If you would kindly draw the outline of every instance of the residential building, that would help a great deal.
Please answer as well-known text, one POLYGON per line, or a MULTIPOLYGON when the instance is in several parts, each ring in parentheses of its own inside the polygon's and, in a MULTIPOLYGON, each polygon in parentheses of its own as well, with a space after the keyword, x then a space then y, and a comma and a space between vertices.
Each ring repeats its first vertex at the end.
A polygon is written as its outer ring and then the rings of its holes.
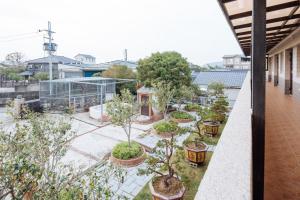
POLYGON ((250 69, 250 59, 251 58, 240 55, 224 55, 223 58, 223 65, 225 68, 234 69, 250 69))
POLYGON ((73 58, 76 60, 82 63, 87 64, 95 64, 96 62, 96 58, 93 56, 85 54, 78 54, 73 58))
POLYGON ((243 83, 245 79, 248 72, 248 70, 225 70, 221 71, 210 71, 198 72, 193 74, 194 78, 194 79, 193 83, 199 85, 200 89, 206 91, 208 87, 208 85, 212 83, 217 82, 224 84, 225 88, 225 94, 228 98, 230 107, 233 107, 243 83))
POLYGON ((26 71, 28 71, 32 73, 33 75, 36 73, 40 72, 44 72, 49 73, 49 64, 51 58, 52 65, 52 69, 53 79, 55 79, 59 78, 59 64, 66 65, 76 64, 80 64, 80 62, 76 60, 68 58, 63 56, 58 56, 54 55, 50 58, 49 56, 32 60, 26 62, 26 71))
POLYGON ((224 129, 199 188, 195 199, 235 199, 254 200, 299 199, 300 177, 300 111, 300 101, 299 97, 300 89, 300 26, 299 22, 300 14, 300 1, 286 0, 218 0, 221 9, 244 54, 251 57, 251 71, 246 77, 235 104, 224 129))

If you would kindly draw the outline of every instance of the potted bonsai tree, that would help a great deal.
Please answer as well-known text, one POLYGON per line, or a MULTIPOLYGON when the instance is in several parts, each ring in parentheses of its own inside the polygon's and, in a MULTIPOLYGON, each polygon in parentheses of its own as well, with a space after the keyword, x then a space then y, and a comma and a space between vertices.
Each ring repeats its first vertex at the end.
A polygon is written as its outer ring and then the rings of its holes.
POLYGON ((203 108, 199 113, 200 117, 201 115, 201 119, 200 123, 198 120, 197 125, 196 123, 199 133, 201 130, 201 126, 203 123, 204 133, 207 134, 208 134, 212 136, 216 136, 218 134, 220 123, 218 120, 218 117, 216 113, 209 108, 203 108))
MULTIPOLYGON (((184 146, 185 156, 188 161, 192 163, 197 165, 197 166, 201 165, 205 162, 207 150, 208 149, 207 145, 203 142, 203 137, 202 130, 204 129, 202 123, 205 118, 202 117, 196 124, 196 129, 197 127, 198 131, 196 131, 197 135, 196 137, 192 137, 191 134, 184 142, 184 146)), ((203 117, 203 113, 208 111, 206 108, 205 110, 201 112, 203 117)))
POLYGON ((114 163, 129 167, 138 165, 144 161, 145 153, 145 149, 141 145, 136 142, 131 142, 131 130, 132 124, 136 116, 137 110, 137 104, 134 100, 134 98, 128 89, 121 90, 121 95, 116 95, 111 102, 107 103, 106 110, 110 118, 112 123, 118 126, 122 127, 127 137, 127 142, 122 142, 118 144, 113 148, 110 159, 114 163))
POLYGON ((228 110, 228 106, 229 104, 227 98, 225 96, 221 96, 217 98, 215 102, 211 105, 211 109, 216 115, 216 120, 220 122, 221 123, 223 123, 225 121, 228 110))
POLYGON ((142 169, 139 169, 139 175, 143 175, 156 174, 153 179, 149 183, 149 187, 153 197, 153 199, 160 200, 182 200, 184 196, 185 191, 185 187, 180 179, 176 174, 174 167, 178 162, 176 159, 172 159, 173 154, 175 153, 176 149, 181 148, 176 144, 176 140, 173 133, 170 139, 164 139, 159 141, 154 149, 152 153, 146 160, 146 168, 142 169))
POLYGON ((186 105, 184 109, 189 112, 198 112, 201 108, 201 106, 199 104, 195 103, 190 103, 186 105))
POLYGON ((154 129, 157 135, 158 135, 163 138, 168 138, 175 134, 179 129, 179 127, 176 122, 172 121, 162 121, 160 122, 159 122, 154 125, 154 129))
POLYGON ((195 118, 195 117, 188 113, 183 111, 175 111, 171 113, 171 116, 172 120, 178 123, 185 123, 192 122, 195 118))

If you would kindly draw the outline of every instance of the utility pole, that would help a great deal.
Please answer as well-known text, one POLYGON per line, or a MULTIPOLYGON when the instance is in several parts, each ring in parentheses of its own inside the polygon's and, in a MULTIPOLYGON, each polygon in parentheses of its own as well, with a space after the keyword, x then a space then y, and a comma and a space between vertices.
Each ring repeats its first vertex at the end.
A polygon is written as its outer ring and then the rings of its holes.
POLYGON ((49 58, 49 75, 50 89, 50 97, 52 94, 52 82, 53 78, 52 61, 52 53, 56 51, 57 46, 56 44, 51 41, 53 41, 52 34, 56 33, 51 29, 51 23, 52 22, 48 21, 48 29, 44 30, 39 30, 39 32, 46 32, 48 36, 43 38, 48 39, 48 43, 45 43, 43 44, 44 50, 48 52, 49 58))

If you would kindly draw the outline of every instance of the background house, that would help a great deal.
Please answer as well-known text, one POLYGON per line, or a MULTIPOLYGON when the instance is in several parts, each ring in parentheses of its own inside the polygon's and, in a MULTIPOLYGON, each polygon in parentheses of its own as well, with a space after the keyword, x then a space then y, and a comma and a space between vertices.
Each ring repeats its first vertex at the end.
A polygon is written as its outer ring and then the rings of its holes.
MULTIPOLYGON (((26 62, 26 71, 28 71, 32 73, 33 74, 35 74, 39 72, 44 72, 49 73, 49 67, 50 57, 48 56, 49 57, 45 57, 32 60, 26 62)), ((53 55, 55 56, 51 56, 52 65, 52 69, 53 79, 55 79, 59 78, 59 65, 67 65, 74 64, 72 65, 79 64, 80 64, 80 62, 76 60, 72 59, 62 56, 59 56, 53 55)))
POLYGON ((87 64, 95 64, 96 62, 96 58, 93 56, 85 54, 78 54, 73 58, 76 60, 82 63, 87 64))
POLYGON ((240 55, 224 55, 223 58, 223 65, 225 68, 236 69, 250 69, 250 58, 240 55))
POLYGON ((224 84, 225 88, 225 94, 228 98, 230 107, 232 107, 233 106, 241 88, 248 71, 249 70, 225 70, 221 71, 208 71, 193 73, 194 79, 194 84, 197 84, 201 89, 206 91, 208 87, 208 85, 214 82, 219 82, 224 84))

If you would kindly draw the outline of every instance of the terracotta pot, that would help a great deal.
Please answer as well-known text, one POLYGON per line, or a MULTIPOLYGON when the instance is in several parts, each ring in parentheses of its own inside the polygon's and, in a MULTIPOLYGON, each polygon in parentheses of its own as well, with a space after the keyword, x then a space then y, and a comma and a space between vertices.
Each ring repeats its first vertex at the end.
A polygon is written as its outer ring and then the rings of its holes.
POLYGON ((152 196, 152 200, 183 200, 184 198, 185 189, 184 185, 183 187, 179 193, 174 195, 170 196, 163 195, 158 193, 154 190, 153 185, 152 183, 153 179, 149 182, 149 186, 152 196))
POLYGON ((219 122, 209 121, 205 121, 203 122, 204 128, 204 133, 207 134, 208 134, 214 137, 215 136, 218 134, 220 124, 219 122))
POLYGON ((202 143, 201 144, 205 146, 203 149, 198 149, 190 148, 186 146, 184 146, 185 154, 186 159, 189 161, 198 165, 202 165, 205 162, 207 150, 208 148, 206 144, 202 143))
POLYGON ((140 156, 136 158, 134 158, 127 160, 119 159, 114 157, 112 153, 111 152, 110 161, 113 163, 117 165, 120 165, 126 167, 132 167, 137 166, 144 162, 146 153, 144 147, 141 147, 143 152, 144 153, 140 156))

